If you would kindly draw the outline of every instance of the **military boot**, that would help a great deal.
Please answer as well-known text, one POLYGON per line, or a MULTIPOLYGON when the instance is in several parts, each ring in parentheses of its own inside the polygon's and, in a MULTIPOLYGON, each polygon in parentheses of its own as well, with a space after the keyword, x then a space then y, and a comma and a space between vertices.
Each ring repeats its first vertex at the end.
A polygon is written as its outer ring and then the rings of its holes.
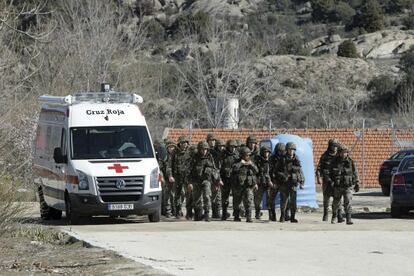
POLYGON ((291 216, 290 213, 290 209, 287 209, 285 213, 285 220, 288 221, 289 221, 291 216))
POLYGON ((343 215, 341 211, 339 211, 337 216, 338 222, 339 223, 345 222, 344 221, 343 215))
POLYGON ((323 219, 322 220, 324 221, 328 221, 328 208, 324 207, 323 214, 323 219))
POLYGON ((331 224, 336 224, 337 222, 337 214, 332 214, 331 224))
POLYGON ((221 219, 222 220, 224 221, 227 220, 228 216, 227 218, 227 208, 223 208, 221 219))
POLYGON ((192 220, 193 218, 193 212, 192 208, 188 208, 186 214, 186 219, 188 220, 192 220))
POLYGON ((284 213, 281 213, 280 220, 278 220, 282 223, 286 222, 285 221, 285 218, 284 213))
POLYGON ((179 211, 177 210, 175 214, 176 219, 180 219, 181 217, 181 215, 179 211))
POLYGON ((274 207, 273 209, 269 209, 269 220, 272 221, 276 221, 276 213, 274 207))
POLYGON ((293 212, 291 213, 290 222, 293 223, 298 223, 298 221, 295 217, 295 212, 293 212))
POLYGON ((240 222, 241 221, 239 213, 239 211, 234 211, 234 221, 240 222))
POLYGON ((260 209, 256 209, 255 213, 255 217, 258 221, 260 218, 260 212, 261 214, 260 209))
POLYGON ((209 212, 205 212, 204 215, 204 221, 209 222, 210 222, 210 219, 209 212))
POLYGON ((352 225, 353 223, 351 216, 351 214, 346 214, 346 224, 348 225, 352 225))
POLYGON ((252 217, 252 213, 249 209, 249 211, 246 210, 246 222, 251 223, 253 222, 252 217))
POLYGON ((194 219, 196 221, 201 221, 203 218, 202 211, 200 210, 195 210, 195 214, 194 219))

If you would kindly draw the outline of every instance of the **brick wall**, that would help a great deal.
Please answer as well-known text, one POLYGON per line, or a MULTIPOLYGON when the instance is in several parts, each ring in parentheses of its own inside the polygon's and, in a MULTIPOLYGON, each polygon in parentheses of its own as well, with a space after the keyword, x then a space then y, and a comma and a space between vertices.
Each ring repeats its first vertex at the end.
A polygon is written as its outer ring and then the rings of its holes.
MULTIPOLYGON (((379 187, 378 178, 379 169, 384 159, 388 158, 390 154, 400 149, 399 146, 394 145, 392 129, 365 129, 364 141, 365 155, 365 176, 362 180, 362 138, 359 141, 355 133, 363 130, 359 129, 287 129, 274 129, 270 134, 268 130, 250 129, 239 129, 235 130, 221 129, 193 129, 191 138, 193 144, 197 143, 205 138, 208 132, 213 132, 221 139, 225 141, 229 139, 240 139, 244 142, 248 135, 256 135, 259 140, 275 136, 281 133, 287 133, 310 138, 312 139, 314 148, 314 161, 316 166, 322 153, 326 150, 329 139, 334 138, 338 139, 352 150, 351 156, 357 163, 361 181, 363 180, 364 187, 379 187)), ((414 141, 414 129, 407 129, 403 130, 397 130, 395 136, 401 141, 414 141)), ((166 129, 165 136, 175 140, 182 135, 189 135, 189 129, 166 129)))

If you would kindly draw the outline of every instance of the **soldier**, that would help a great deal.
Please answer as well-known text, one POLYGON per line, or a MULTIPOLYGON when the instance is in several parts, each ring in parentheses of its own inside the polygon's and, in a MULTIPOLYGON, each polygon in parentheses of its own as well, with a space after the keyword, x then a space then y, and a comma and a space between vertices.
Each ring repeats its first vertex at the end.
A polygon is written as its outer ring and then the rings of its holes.
MULTIPOLYGON (((328 148, 322 155, 318 164, 316 171, 317 181, 320 186, 322 183, 323 199, 323 221, 328 221, 328 211, 330 199, 333 195, 333 188, 334 182, 330 175, 331 167, 332 160, 337 156, 337 150, 340 143, 335 139, 330 139, 328 142, 328 148)), ((338 217, 338 222, 343 222, 342 212, 341 210, 337 213, 338 217)))
MULTIPOLYGON (((277 168, 280 164, 285 155, 285 149, 286 147, 284 143, 277 143, 275 147, 275 153, 271 158, 271 180, 272 178, 273 185, 270 189, 268 202, 269 212, 269 220, 273 221, 277 221, 276 216, 275 204, 276 202, 276 197, 279 189, 280 183, 278 183, 276 175, 276 170, 277 168)), ((285 219, 287 219, 287 217, 285 213, 285 219)), ((288 209, 286 212, 287 213, 288 209)), ((290 219, 290 214, 289 217, 290 219)))
POLYGON ((240 153, 241 161, 233 165, 233 174, 234 178, 233 197, 234 221, 240 221, 240 205, 242 201, 243 203, 246 214, 246 222, 252 222, 252 218, 251 209, 253 204, 254 190, 257 190, 256 177, 258 170, 257 166, 251 161, 250 156, 251 152, 249 148, 245 147, 240 149, 240 153))
POLYGON ((182 215, 181 211, 183 194, 185 195, 186 203, 186 210, 187 208, 186 217, 188 219, 192 219, 193 215, 192 208, 192 196, 191 192, 188 188, 189 180, 189 168, 192 154, 189 148, 189 139, 184 136, 180 136, 178 140, 177 148, 173 157, 169 171, 170 173, 168 177, 169 182, 174 183, 174 187, 173 188, 175 192, 174 198, 175 202, 175 215, 178 220, 182 215))
POLYGON ((195 208, 195 220, 198 221, 204 218, 205 221, 210 221, 209 213, 211 205, 211 189, 212 183, 217 177, 213 176, 218 173, 214 165, 214 161, 212 156, 209 152, 209 147, 208 143, 204 141, 200 141, 197 146, 197 154, 195 154, 191 161, 190 170, 190 177, 191 183, 188 189, 193 191, 193 197, 195 208), (201 213, 204 209, 204 214, 201 213))
POLYGON ((258 177, 258 189, 254 192, 255 210, 255 218, 260 220, 261 206, 262 201, 263 197, 263 194, 266 193, 267 205, 269 206, 266 206, 269 211, 269 220, 272 216, 272 212, 270 211, 269 204, 270 190, 273 186, 271 178, 271 165, 270 161, 271 149, 265 145, 260 148, 260 155, 257 156, 255 163, 259 170, 258 177))
MULTIPOLYGON (((219 142, 222 144, 222 141, 218 141, 214 133, 208 133, 206 139, 207 143, 208 143, 210 152, 213 157, 216 168, 220 170, 220 163, 222 152, 221 150, 220 152, 220 146, 218 146, 219 142)), ((221 218, 221 190, 219 185, 214 185, 214 183, 211 187, 211 206, 213 214, 213 218, 218 219, 216 218, 221 218)))
POLYGON ((165 177, 163 183, 163 190, 162 199, 164 214, 166 217, 170 217, 173 214, 175 214, 174 199, 175 192, 173 188, 173 183, 169 181, 170 177, 172 174, 171 167, 172 169, 172 163, 174 152, 176 145, 174 141, 170 139, 165 140, 166 151, 166 155, 164 159, 160 168, 162 173, 165 177))
POLYGON ((251 153, 251 159, 254 160, 255 160, 258 155, 260 154, 257 140, 256 136, 252 135, 251 135, 247 137, 246 142, 246 146, 250 149, 251 153))
POLYGON ((293 223, 297 223, 298 221, 295 217, 297 206, 296 202, 297 196, 297 187, 299 183, 300 189, 304 189, 304 178, 302 170, 300 161, 297 157, 295 153, 296 149, 296 145, 292 142, 288 142, 286 145, 286 154, 282 161, 279 165, 277 169, 277 174, 280 185, 279 190, 281 194, 281 211, 280 222, 285 222, 285 212, 287 207, 288 199, 290 200, 290 206, 291 214, 290 221, 293 223))
POLYGON ((237 145, 235 140, 229 140, 226 144, 226 148, 224 152, 221 163, 221 168, 220 170, 221 178, 224 184, 222 188, 222 209, 223 207, 222 214, 222 220, 226 220, 230 215, 227 211, 229 204, 229 198, 232 186, 232 170, 233 166, 239 159, 238 152, 237 154, 236 149, 237 145))
POLYGON ((339 155, 334 158, 332 162, 331 169, 331 178, 334 182, 334 197, 332 207, 333 211, 331 223, 334 224, 337 220, 337 214, 339 210, 341 199, 342 196, 344 200, 344 208, 346 216, 346 222, 348 225, 353 224, 351 217, 352 209, 351 205, 352 195, 352 186, 357 193, 359 190, 359 182, 356 164, 349 156, 349 150, 343 144, 339 149, 339 155))

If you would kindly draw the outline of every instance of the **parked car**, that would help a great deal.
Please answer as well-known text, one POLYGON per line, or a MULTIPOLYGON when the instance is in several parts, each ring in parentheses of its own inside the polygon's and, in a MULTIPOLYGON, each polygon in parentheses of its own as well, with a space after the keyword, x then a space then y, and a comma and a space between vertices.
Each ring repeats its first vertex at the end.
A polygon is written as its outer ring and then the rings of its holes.
POLYGON ((397 152, 393 154, 387 159, 384 161, 380 168, 379 175, 379 182, 381 186, 382 192, 385 196, 389 196, 390 194, 390 190, 392 174, 396 170, 400 163, 403 158, 407 156, 414 155, 414 149, 406 149, 397 152))
POLYGON ((411 155, 406 157, 401 161, 399 166, 395 173, 392 176, 390 200, 391 204, 391 216, 395 218, 399 217, 403 214, 408 214, 409 210, 414 210, 414 156, 411 155))

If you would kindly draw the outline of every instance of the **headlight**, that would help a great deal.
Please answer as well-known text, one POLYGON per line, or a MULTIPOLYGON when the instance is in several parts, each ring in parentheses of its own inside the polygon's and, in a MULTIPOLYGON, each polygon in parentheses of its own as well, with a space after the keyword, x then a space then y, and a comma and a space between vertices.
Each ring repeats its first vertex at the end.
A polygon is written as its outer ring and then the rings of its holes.
POLYGON ((78 178, 79 182, 78 186, 80 191, 81 190, 88 190, 89 188, 88 176, 84 173, 81 171, 77 170, 78 178))
POLYGON ((159 188, 159 172, 158 168, 156 168, 151 172, 150 179, 150 188, 159 188))

